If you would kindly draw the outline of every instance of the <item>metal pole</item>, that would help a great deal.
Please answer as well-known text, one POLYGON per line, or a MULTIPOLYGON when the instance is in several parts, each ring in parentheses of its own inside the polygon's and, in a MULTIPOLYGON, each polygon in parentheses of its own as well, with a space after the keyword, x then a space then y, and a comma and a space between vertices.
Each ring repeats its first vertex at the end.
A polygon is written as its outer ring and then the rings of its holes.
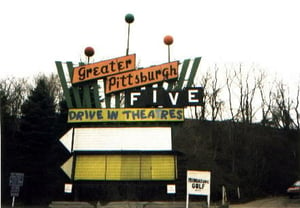
POLYGON ((129 53, 129 43, 130 29, 130 24, 128 24, 128 32, 127 45, 126 55, 130 54, 129 53))
POLYGON ((189 206, 189 194, 187 190, 186 199, 186 208, 190 207, 189 206))
MULTIPOLYGON (((1 108, 2 98, 0 94, 0 144, 2 148, 2 106, 1 108)), ((0 165, 2 168, 2 157, 0 160, 0 165)), ((2 179, 2 171, 0 171, 0 176, 2 179)))
POLYGON ((222 186, 222 205, 226 204, 225 203, 225 188, 226 187, 222 186))
POLYGON ((239 201, 240 199, 240 189, 238 185, 237 190, 237 194, 239 201))
POLYGON ((168 45, 168 62, 170 62, 170 45, 168 45))
POLYGON ((12 201, 12 208, 14 207, 15 201, 15 196, 13 196, 12 201))

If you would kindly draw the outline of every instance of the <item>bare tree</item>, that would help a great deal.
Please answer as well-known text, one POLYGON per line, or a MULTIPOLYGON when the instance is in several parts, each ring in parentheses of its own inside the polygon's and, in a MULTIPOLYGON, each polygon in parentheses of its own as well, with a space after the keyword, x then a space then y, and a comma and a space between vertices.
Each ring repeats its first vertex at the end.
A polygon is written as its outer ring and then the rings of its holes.
POLYGON ((300 97, 299 99, 300 91, 300 86, 298 83, 297 90, 296 101, 295 110, 296 116, 296 120, 295 124, 296 122, 296 127, 299 132, 300 129, 300 118, 299 109, 299 105, 300 99, 299 101, 300 97))
POLYGON ((250 75, 250 70, 246 71, 242 71, 242 66, 240 63, 238 71, 235 72, 238 83, 239 91, 239 103, 238 114, 241 119, 242 122, 247 123, 251 123, 253 122, 253 118, 255 114, 253 103, 253 102, 257 88, 257 79, 255 76, 255 69, 251 69, 251 73, 252 77, 251 78, 250 75), (250 79, 252 78, 252 85, 250 85, 250 79))
POLYGON ((270 125, 271 119, 271 112, 272 94, 272 88, 274 87, 270 86, 268 93, 266 90, 265 81, 266 83, 266 76, 265 72, 262 71, 261 70, 257 80, 257 85, 260 95, 261 104, 260 106, 261 110, 261 114, 262 118, 261 117, 261 122, 263 126, 270 125))
POLYGON ((272 120, 276 128, 282 128, 287 130, 293 128, 294 122, 291 116, 291 111, 293 102, 289 96, 288 91, 288 86, 284 85, 282 81, 281 81, 277 83, 277 89, 275 93, 273 95, 273 103, 271 111, 272 115, 272 120))
POLYGON ((231 121, 239 121, 245 123, 252 123, 255 115, 258 109, 256 109, 254 105, 254 101, 256 97, 258 86, 257 79, 254 66, 248 69, 240 64, 237 69, 234 67, 229 70, 226 70, 226 85, 228 94, 229 110, 231 117, 231 121), (234 99, 233 95, 235 94, 237 99, 234 99))
POLYGON ((231 71, 227 69, 226 72, 226 85, 228 93, 229 111, 230 111, 231 119, 234 123, 235 121, 235 117, 233 109, 232 94, 232 87, 234 80, 234 76, 229 72, 231 71))
POLYGON ((220 95, 222 90, 222 88, 218 83, 218 77, 219 67, 218 67, 215 65, 212 75, 210 75, 211 79, 210 80, 209 89, 207 89, 207 92, 210 88, 212 90, 207 94, 208 102, 210 109, 211 120, 214 121, 216 120, 218 116, 221 118, 222 118, 221 112, 222 114, 222 108, 224 104, 224 102, 220 99, 220 95))
MULTIPOLYGON (((206 120, 207 118, 207 106, 208 90, 207 92, 208 88, 208 83, 211 78, 210 75, 211 74, 207 71, 203 77, 201 78, 200 85, 201 86, 204 88, 203 101, 203 106, 201 106, 199 118, 201 120, 206 120)), ((195 108, 196 110, 196 107, 195 108)))
POLYGON ((27 80, 23 78, 19 79, 18 79, 14 77, 10 78, 4 79, 0 81, 0 90, 2 94, 1 96, 5 97, 7 102, 5 107, 8 114, 14 117, 20 117, 21 113, 21 106, 29 93, 30 85, 27 80))

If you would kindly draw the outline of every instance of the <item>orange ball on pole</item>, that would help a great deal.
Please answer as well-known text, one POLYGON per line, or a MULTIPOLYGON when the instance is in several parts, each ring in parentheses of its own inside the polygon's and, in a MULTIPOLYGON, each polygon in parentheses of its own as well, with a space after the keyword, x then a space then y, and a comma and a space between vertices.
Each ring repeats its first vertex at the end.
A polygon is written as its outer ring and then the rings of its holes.
POLYGON ((168 60, 170 63, 170 46, 173 42, 173 37, 170 35, 166 35, 164 38, 164 42, 168 47, 168 60))
POLYGON ((171 45, 173 42, 173 37, 170 35, 168 35, 164 37, 164 43, 167 45, 171 45))

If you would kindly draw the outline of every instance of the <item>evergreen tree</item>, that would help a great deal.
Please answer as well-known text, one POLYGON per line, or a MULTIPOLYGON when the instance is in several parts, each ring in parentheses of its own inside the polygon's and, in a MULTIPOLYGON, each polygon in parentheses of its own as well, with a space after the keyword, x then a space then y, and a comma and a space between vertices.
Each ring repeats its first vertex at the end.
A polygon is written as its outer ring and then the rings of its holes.
POLYGON ((13 140, 9 136, 11 133, 11 129, 13 128, 12 121, 11 117, 7 111, 7 97, 2 89, 0 89, 0 115, 1 143, 1 182, 2 180, 1 187, 1 195, 2 201, 4 201, 10 197, 9 192, 10 194, 8 183, 9 172, 11 171, 11 164, 15 162, 14 159, 13 149, 14 145, 13 140))
POLYGON ((18 171, 15 166, 16 162, 16 148, 18 144, 16 137, 16 133, 18 129, 19 123, 19 119, 20 107, 23 100, 23 96, 26 88, 26 84, 25 80, 21 79, 16 79, 12 77, 7 79, 0 79, 0 113, 1 143, 1 188, 1 192, 2 202, 11 201, 10 193, 9 180, 10 173, 18 171))
POLYGON ((20 162, 18 165, 20 170, 24 172, 25 176, 24 185, 24 190, 25 200, 28 202, 32 202, 36 199, 43 199, 48 195, 46 187, 49 182, 50 177, 49 172, 51 161, 50 151, 52 146, 56 142, 55 127, 56 116, 54 98, 50 92, 50 84, 45 76, 39 76, 37 79, 35 88, 31 90, 29 96, 22 106, 21 109, 22 114, 20 126, 18 160, 20 162))

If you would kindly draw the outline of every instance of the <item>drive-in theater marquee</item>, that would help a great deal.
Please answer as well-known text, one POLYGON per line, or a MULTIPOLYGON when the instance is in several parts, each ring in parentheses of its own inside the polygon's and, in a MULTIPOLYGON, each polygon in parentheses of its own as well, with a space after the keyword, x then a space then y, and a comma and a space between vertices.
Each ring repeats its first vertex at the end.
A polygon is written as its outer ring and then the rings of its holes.
MULTIPOLYGON (((94 53, 94 49, 90 47, 84 49, 89 62, 76 64, 69 62, 56 61, 56 66, 63 90, 68 110, 68 122, 73 127, 59 139, 70 153, 70 157, 61 167, 73 183, 85 181, 172 181, 172 185, 178 179, 177 170, 177 153, 172 148, 172 122, 184 122, 184 109, 188 106, 203 106, 203 88, 194 86, 195 76, 200 63, 201 57, 179 61, 170 61, 152 66, 141 68, 136 68, 136 54, 129 54, 127 45, 127 55, 91 63, 89 59, 94 53)), ((168 48, 173 41, 171 36, 166 36, 164 41, 168 48)), ((133 16, 128 14, 125 19, 128 24, 133 22, 133 16)))
POLYGON ((71 86, 67 83, 62 62, 56 62, 56 64, 62 85, 69 110, 68 119, 68 123, 93 122, 127 122, 138 121, 142 122, 151 121, 184 121, 184 107, 189 106, 198 106, 203 104, 203 88, 199 87, 192 87, 196 71, 200 62, 200 57, 193 60, 187 59, 182 62, 176 61, 139 69, 135 69, 136 54, 121 57, 102 61, 96 63, 88 64, 79 63, 76 68, 72 62, 66 62, 70 79, 73 82, 71 86), (193 62, 192 67, 189 67, 190 62, 193 62), (99 90, 104 88, 104 93, 99 90), (100 80, 103 86, 99 86, 100 80), (186 72, 190 69, 188 74, 186 72))

